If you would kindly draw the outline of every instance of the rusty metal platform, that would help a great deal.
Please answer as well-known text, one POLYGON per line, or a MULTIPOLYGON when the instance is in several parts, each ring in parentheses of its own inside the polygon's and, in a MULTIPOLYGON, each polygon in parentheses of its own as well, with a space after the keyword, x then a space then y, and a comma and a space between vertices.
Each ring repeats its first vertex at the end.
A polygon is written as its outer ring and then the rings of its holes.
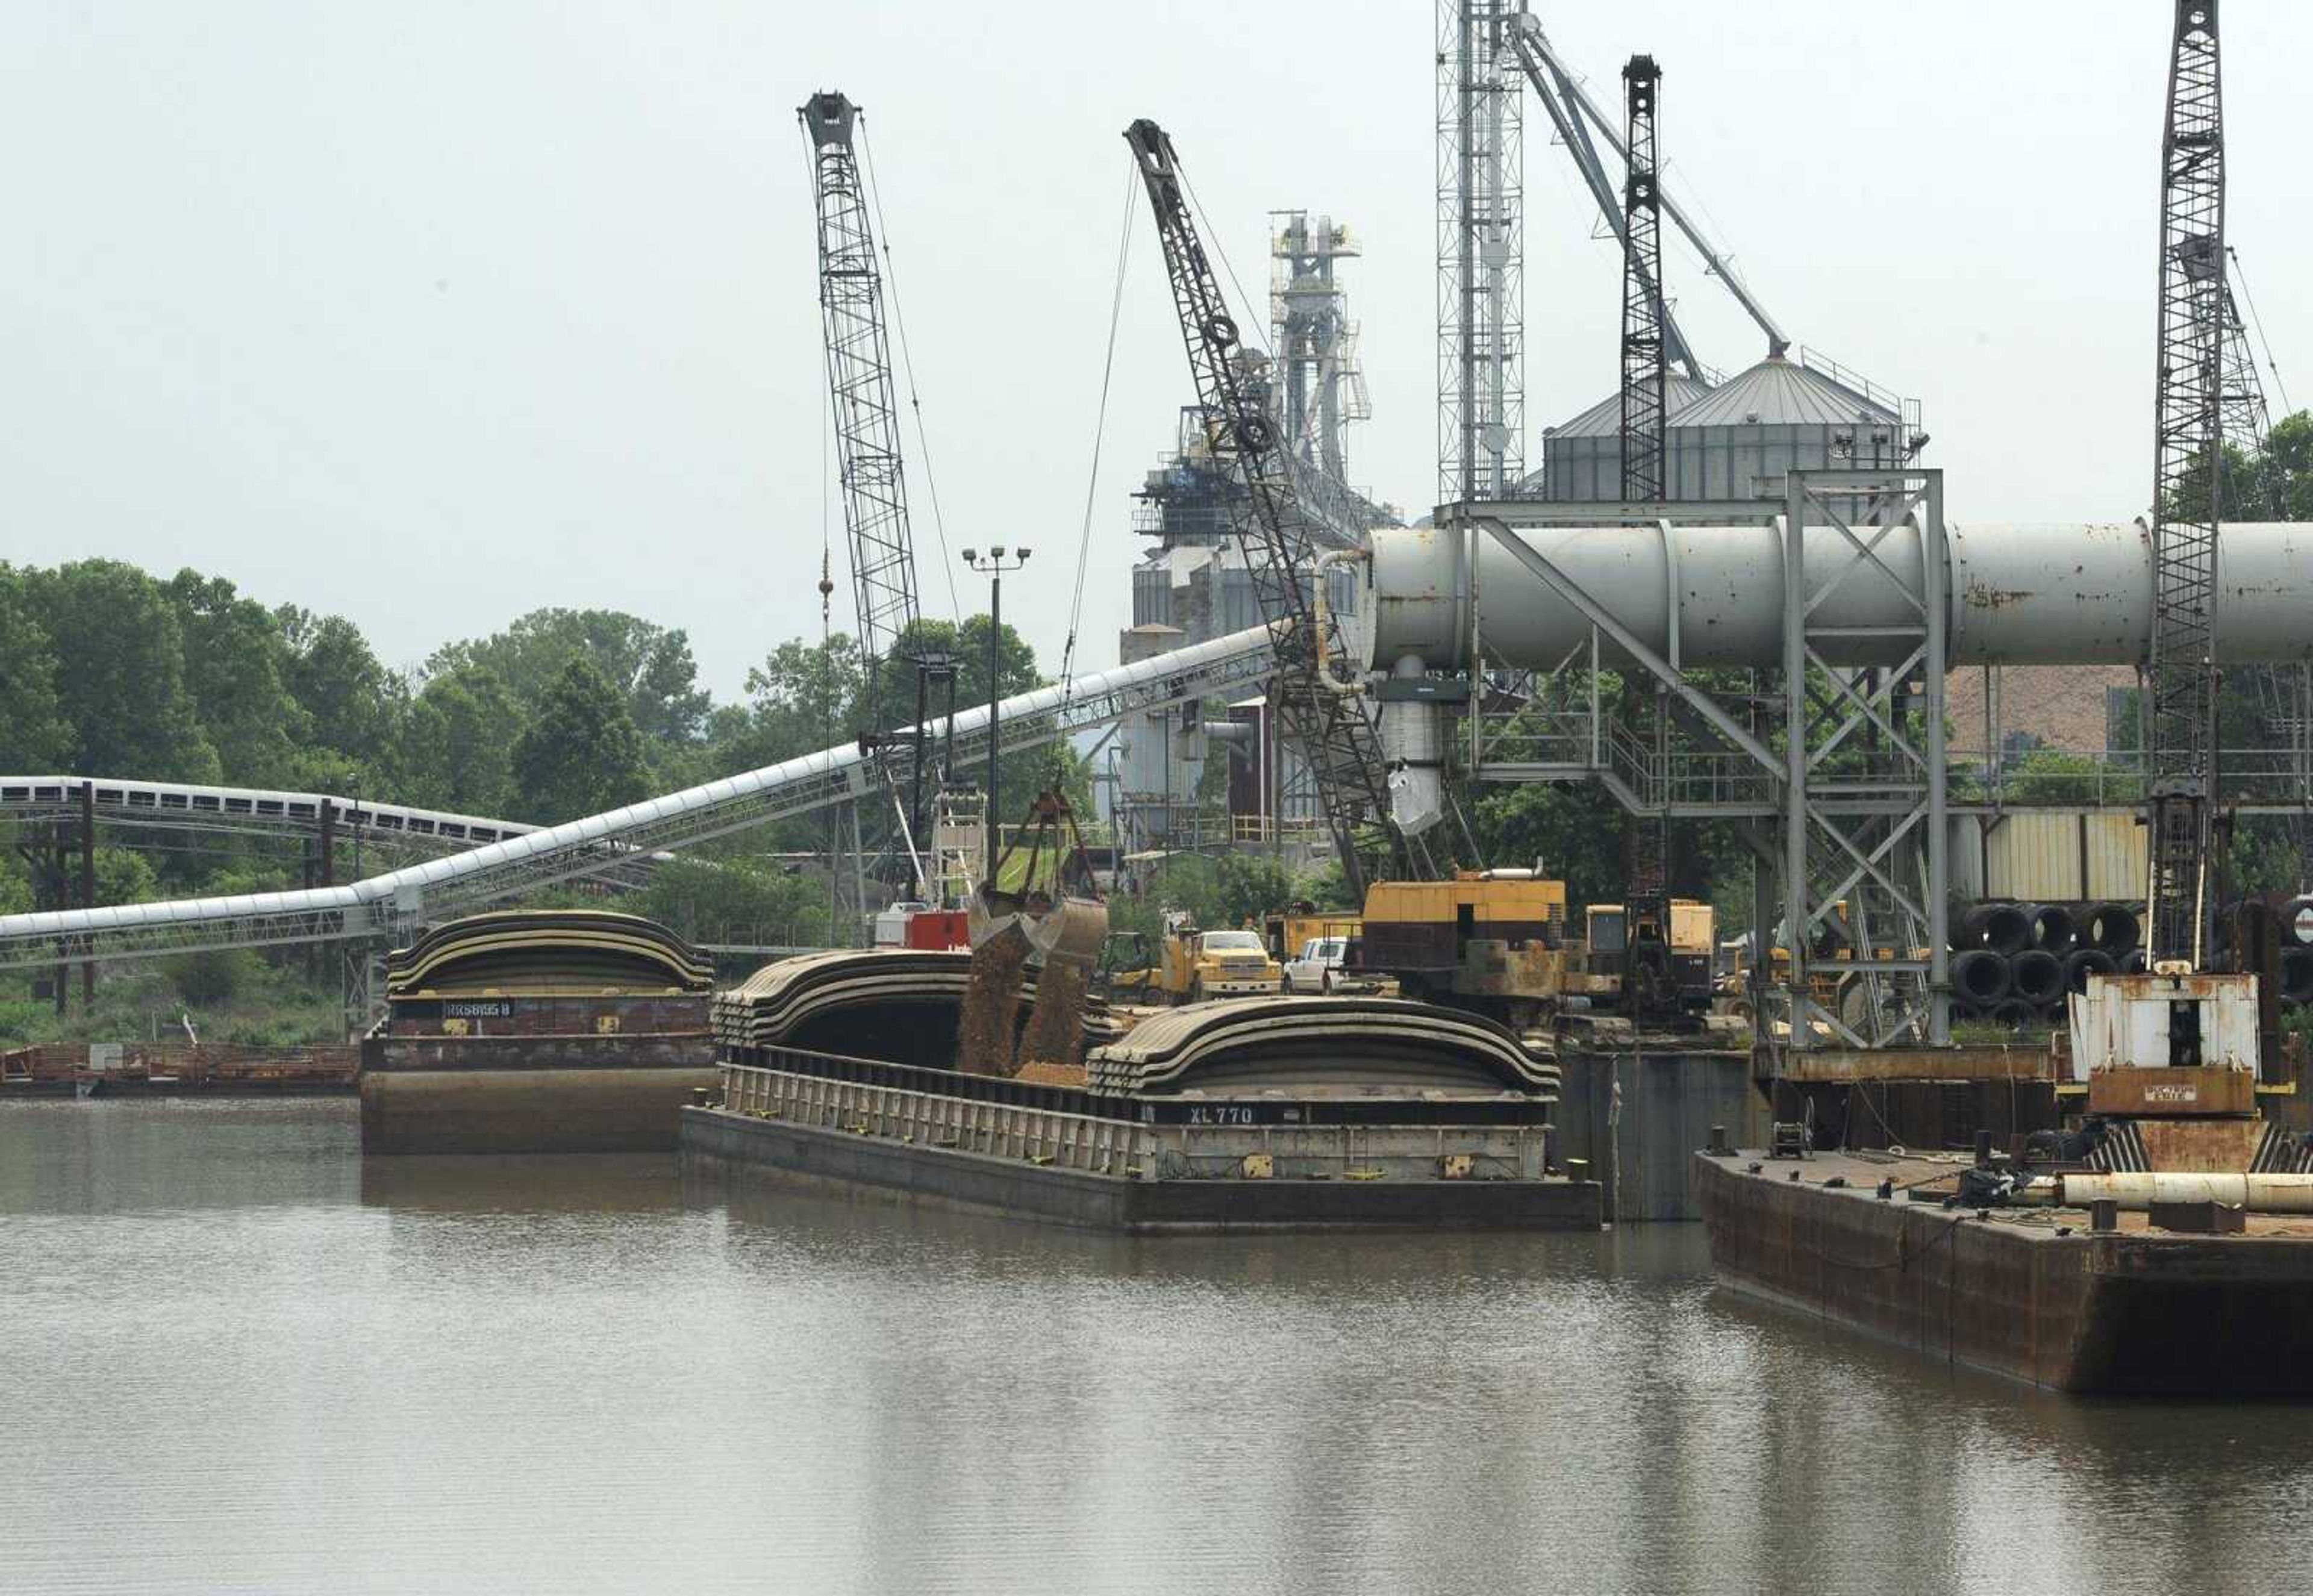
POLYGON ((1726 1285, 1908 1346, 1922 1355, 2072 1392, 2285 1395, 2313 1394, 2313 1217, 2251 1215, 2241 1234, 2163 1232, 2141 1215, 2122 1215, 2117 1230, 2095 1233, 2082 1209, 1945 1207, 1941 1200, 1970 1160, 1901 1154, 1825 1154, 1779 1162, 1755 1152, 1720 1158, 1697 1154, 1697 1175, 1716 1274, 1726 1285))

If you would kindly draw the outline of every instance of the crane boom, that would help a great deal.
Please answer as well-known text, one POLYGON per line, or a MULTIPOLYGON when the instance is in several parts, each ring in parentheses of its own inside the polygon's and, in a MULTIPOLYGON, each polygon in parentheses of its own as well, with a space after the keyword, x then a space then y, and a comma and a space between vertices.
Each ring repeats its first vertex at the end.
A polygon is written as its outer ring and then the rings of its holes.
POLYGON ((892 717, 881 698, 882 663, 910 634, 918 619, 916 570, 900 442, 900 424, 885 326, 883 282, 855 139, 859 109, 840 92, 820 92, 797 111, 809 146, 816 206, 819 271, 827 371, 867 696, 868 731, 882 731, 892 717))
MULTIPOLYGON (((1550 88, 1543 82, 1545 70, 1554 77, 1571 118, 1586 121, 1627 162, 1630 153, 1627 143, 1608 116, 1572 76, 1549 42, 1537 18, 1522 9, 1510 18, 1509 41, 1514 57, 1547 109, 1551 101, 1550 88)), ((1703 259, 1711 274, 1720 278, 1737 303, 1768 340, 1770 355, 1779 356, 1787 352, 1791 340, 1745 283, 1734 267, 1682 207, 1667 193, 1661 197, 1663 209, 1703 259)), ((1612 191, 1593 181, 1593 192, 1617 233, 1623 230, 1608 206, 1612 191)))
POLYGON ((1278 667, 1273 699, 1286 733, 1306 759, 1350 888, 1362 902, 1366 883, 1358 846, 1359 828, 1371 817, 1383 817, 1398 875, 1419 880, 1437 873, 1421 842, 1386 822, 1390 807, 1382 748, 1363 697, 1332 677, 1327 662, 1345 657, 1338 628, 1310 577, 1316 541, 1294 495, 1280 429, 1242 379, 1235 356, 1240 337, 1190 212, 1172 141, 1157 124, 1143 118, 1125 131, 1154 214, 1209 445, 1217 467, 1239 470, 1247 489, 1233 529, 1264 618, 1273 623, 1278 667))
POLYGON ((2212 910, 2210 873, 2218 794, 2214 612, 2221 500, 2225 342, 2224 163, 2217 0, 2177 0, 2163 145, 2156 414, 2156 473, 2151 516, 2155 575, 2154 628, 2145 677, 2149 860, 2146 941, 2150 958, 2205 968, 2212 910))
POLYGON ((1622 495, 1626 502, 1652 502, 1667 497, 1666 462, 1667 384, 1666 323, 1661 267, 1659 192, 1657 173, 1657 116, 1660 71, 1651 56, 1635 54, 1625 66, 1628 167, 1624 195, 1621 417, 1622 495))

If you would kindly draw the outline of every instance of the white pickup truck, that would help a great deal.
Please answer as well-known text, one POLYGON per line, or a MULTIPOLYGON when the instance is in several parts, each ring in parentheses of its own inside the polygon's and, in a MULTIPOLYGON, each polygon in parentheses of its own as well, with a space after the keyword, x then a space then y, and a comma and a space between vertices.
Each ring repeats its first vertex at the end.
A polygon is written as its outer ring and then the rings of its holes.
POLYGON ((1314 938, 1305 943, 1298 956, 1284 965, 1281 990, 1287 994, 1330 994, 1345 960, 1348 939, 1341 937, 1314 938))

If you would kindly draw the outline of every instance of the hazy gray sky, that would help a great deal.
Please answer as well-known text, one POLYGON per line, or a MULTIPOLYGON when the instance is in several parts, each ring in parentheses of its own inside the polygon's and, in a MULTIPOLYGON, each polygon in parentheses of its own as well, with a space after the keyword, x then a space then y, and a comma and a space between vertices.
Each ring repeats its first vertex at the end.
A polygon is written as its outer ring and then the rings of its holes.
MULTIPOLYGON (((1040 550, 1006 606, 1052 669, 1067 627, 1133 116, 1165 122, 1246 287, 1262 292, 1270 208, 1325 209, 1359 232, 1368 254, 1348 269, 1376 412, 1351 441, 1351 476, 1382 498, 1424 508, 1434 488, 1433 49, 1429 4, 748 4, 18 2, 0 9, 0 146, 9 151, 7 248, 0 253, 0 551, 21 562, 100 556, 223 573, 256 595, 352 616, 397 665, 541 604, 617 606, 687 630, 719 697, 778 639, 819 631, 816 579, 823 519, 822 399, 808 177, 793 109, 814 87, 842 87, 866 108, 950 548, 1001 539, 1040 550)), ((1922 402, 1956 519, 2124 517, 2148 496, 2158 145, 2168 0, 1539 4, 1545 25, 1605 95, 1633 49, 1661 60, 1667 183, 1703 205, 1747 277, 1795 336, 1922 402)), ((2312 402, 2313 313, 2300 285, 2313 249, 2301 143, 2313 5, 2238 0, 2226 8, 2230 229, 2283 369, 2312 402)), ((1613 386, 1618 262, 1538 114, 1527 140, 1528 430, 1572 413, 1613 386)), ((1187 379, 1148 223, 1138 208, 1078 662, 1108 664, 1129 614, 1130 491, 1168 440, 1187 379)), ((1730 302, 1681 253, 1670 284, 1704 358, 1732 370, 1763 351, 1730 302)), ((928 611, 950 602, 919 460, 910 459, 928 611)))

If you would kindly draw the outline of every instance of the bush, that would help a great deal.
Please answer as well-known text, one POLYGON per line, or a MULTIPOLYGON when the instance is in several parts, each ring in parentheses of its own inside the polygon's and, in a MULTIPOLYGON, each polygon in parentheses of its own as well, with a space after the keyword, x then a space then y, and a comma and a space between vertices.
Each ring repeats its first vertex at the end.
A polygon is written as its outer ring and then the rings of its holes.
POLYGON ((0 1002, 0 1039, 22 1042, 31 1040, 44 1030, 53 1014, 53 1006, 46 1002, 27 999, 0 1002))
POLYGON ((264 978, 266 966, 254 951, 243 949, 213 951, 176 956, 163 961, 164 973, 180 998, 187 1004, 198 1008, 216 1006, 232 1002, 236 996, 254 989, 264 978))

